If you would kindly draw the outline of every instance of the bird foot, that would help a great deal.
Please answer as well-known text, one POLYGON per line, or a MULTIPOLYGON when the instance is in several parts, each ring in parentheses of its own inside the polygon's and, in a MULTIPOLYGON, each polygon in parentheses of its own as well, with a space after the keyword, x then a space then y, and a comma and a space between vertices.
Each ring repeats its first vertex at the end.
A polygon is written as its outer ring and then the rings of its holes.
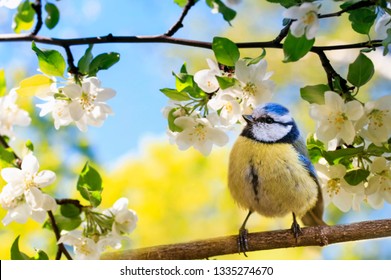
POLYGON ((292 222, 291 230, 296 240, 296 244, 297 243, 298 237, 303 234, 302 233, 300 225, 294 220, 293 224, 292 222))
POLYGON ((244 228, 241 228, 239 231, 238 240, 237 238, 238 246, 238 250, 239 254, 242 253, 243 253, 245 257, 247 257, 246 253, 248 250, 249 249, 248 244, 248 230, 244 228))

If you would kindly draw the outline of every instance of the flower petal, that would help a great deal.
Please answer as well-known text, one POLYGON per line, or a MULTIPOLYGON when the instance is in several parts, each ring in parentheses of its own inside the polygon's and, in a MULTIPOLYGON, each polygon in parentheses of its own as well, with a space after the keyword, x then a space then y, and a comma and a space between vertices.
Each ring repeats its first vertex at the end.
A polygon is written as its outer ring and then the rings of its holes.
POLYGON ((24 157, 22 161, 21 168, 23 172, 27 172, 31 174, 34 174, 38 172, 39 168, 39 163, 36 157, 31 153, 29 153, 24 157))
POLYGON ((49 170, 45 170, 40 172, 34 177, 34 183, 40 188, 46 187, 47 186, 53 183, 56 179, 56 174, 53 172, 49 170))

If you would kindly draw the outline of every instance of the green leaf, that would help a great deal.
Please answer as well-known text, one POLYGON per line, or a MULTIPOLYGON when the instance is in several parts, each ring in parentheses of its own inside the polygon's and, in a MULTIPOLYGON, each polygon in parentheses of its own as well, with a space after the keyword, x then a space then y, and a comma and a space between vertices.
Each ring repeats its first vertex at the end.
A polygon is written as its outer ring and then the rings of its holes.
POLYGON ((283 44, 284 58, 284 62, 293 62, 297 61, 306 55, 311 49, 315 41, 315 38, 310 40, 308 40, 304 34, 302 37, 298 38, 294 36, 289 32, 283 44))
POLYGON ((318 84, 320 85, 312 85, 306 86, 300 89, 300 94, 302 99, 307 101, 311 104, 315 103, 320 105, 324 104, 324 96, 325 92, 330 90, 328 85, 322 84, 318 84))
MULTIPOLYGON (((79 227, 82 222, 80 215, 70 218, 60 215, 58 215, 58 214, 54 216, 57 225, 61 232, 63 230, 69 231, 73 230, 79 227)), ((49 223, 47 223, 43 226, 46 228, 51 229, 51 224, 49 223)))
POLYGON ((321 157, 322 159, 324 150, 325 150, 324 143, 319 140, 315 139, 314 134, 310 134, 306 141, 307 147, 308 153, 309 151, 309 156, 312 162, 318 162, 321 157))
POLYGON ((88 162, 87 162, 80 173, 79 178, 77 184, 77 190, 81 193, 82 197, 89 201, 93 207, 97 207, 101 203, 102 197, 101 198, 102 186, 102 180, 100 175, 94 168, 90 166, 88 162))
POLYGON ((353 169, 355 170, 350 170, 345 174, 344 178, 346 182, 350 185, 354 186, 357 185, 363 181, 369 176, 370 172, 370 171, 362 169, 353 169))
POLYGON ((254 64, 258 64, 266 55, 266 51, 267 50, 263 49, 263 52, 258 56, 254 58, 246 57, 242 59, 246 61, 247 66, 254 64))
MULTIPOLYGON (((185 7, 188 2, 188 0, 174 0, 174 4, 175 3, 182 8, 185 7)), ((200 0, 194 0, 194 3, 196 3, 200 0)))
POLYGON ((235 66, 235 64, 238 60, 240 56, 240 53, 238 48, 237 45, 230 40, 226 38, 220 37, 215 37, 213 38, 212 47, 213 51, 218 62, 224 65, 229 66, 235 66))
MULTIPOLYGON (((273 3, 277 3, 286 8, 288 8, 294 6, 298 4, 300 4, 303 2, 300 0, 266 0, 269 2, 273 3)), ((305 1, 308 2, 313 2, 311 1, 305 1)))
POLYGON ((374 8, 369 8, 365 7, 360 9, 350 11, 349 20, 351 23, 352 29, 361 34, 369 34, 369 32, 377 16, 374 8))
POLYGON ((12 167, 14 166, 15 156, 12 149, 10 148, 4 148, 1 144, 0 147, 0 167, 3 168, 8 167, 12 167))
POLYGON ((361 147, 353 148, 340 149, 333 151, 323 151, 322 156, 327 160, 329 164, 334 164, 339 162, 340 160, 347 159, 354 157, 363 152, 364 148, 362 145, 361 147))
POLYGON ((34 150, 34 146, 31 140, 27 140, 25 144, 26 148, 30 151, 33 152, 34 150))
POLYGON ((35 42, 32 42, 32 49, 36 54, 38 58, 39 67, 42 72, 50 76, 63 76, 66 66, 65 60, 61 54, 57 51, 55 50, 40 49, 36 46, 35 42))
POLYGON ((357 87, 359 87, 365 84, 371 79, 374 74, 374 66, 372 62, 367 56, 362 53, 361 52, 353 63, 349 65, 348 73, 347 78, 350 83, 357 87))
POLYGON ((120 60, 120 54, 115 52, 111 52, 109 53, 103 53, 95 57, 90 63, 88 75, 91 76, 96 76, 97 72, 101 70, 106 70, 108 69, 115 64, 120 60))
POLYGON ((37 250, 35 256, 34 254, 33 258, 30 259, 34 260, 49 260, 49 258, 47 254, 42 250, 37 250))
POLYGON ((188 0, 174 0, 174 4, 175 3, 182 8, 185 7, 188 2, 188 0))
POLYGON ((51 3, 46 3, 45 5, 45 9, 47 13, 47 17, 45 19, 45 25, 50 29, 52 29, 58 24, 60 16, 60 13, 56 5, 55 5, 51 3))
POLYGON ((223 15, 224 20, 231 24, 230 22, 234 19, 236 15, 236 11, 228 7, 220 0, 206 0, 207 5, 211 8, 213 9, 217 9, 218 12, 223 15))
POLYGON ((4 69, 0 69, 0 97, 4 96, 6 92, 6 82, 5 73, 4 69))
POLYGON ((219 85, 222 90, 226 89, 235 85, 237 81, 235 78, 228 77, 224 77, 216 76, 217 82, 218 80, 219 85))
POLYGON ((175 89, 164 88, 159 90, 169 98, 172 100, 177 101, 185 101, 192 100, 186 92, 180 92, 175 89))
POLYGON ((93 46, 91 43, 88 48, 86 50, 84 54, 80 59, 78 62, 78 67, 79 71, 83 74, 88 74, 89 72, 91 62, 93 59, 92 50, 93 46))
POLYGON ((13 29, 16 33, 20 33, 22 31, 26 30, 30 30, 33 26, 34 21, 35 11, 32 7, 30 1, 26 0, 20 4, 17 9, 17 12, 14 17, 13 22, 13 26, 12 24, 13 29))
POLYGON ((178 126, 174 123, 175 119, 179 116, 175 116, 175 114, 174 113, 178 110, 180 110, 180 108, 174 108, 169 112, 168 117, 168 123, 169 129, 173 132, 181 132, 184 130, 180 127, 178 126))
POLYGON ((180 73, 183 74, 187 74, 188 73, 187 70, 186 63, 185 63, 181 66, 180 73))
POLYGON ((11 247, 10 256, 11 254, 11 260, 27 260, 31 259, 24 253, 19 250, 19 240, 20 236, 17 236, 17 237, 14 241, 11 247))
POLYGON ((366 152, 372 156, 380 156, 384 154, 382 153, 387 153, 388 151, 389 150, 385 147, 381 146, 376 146, 375 144, 371 143, 368 147, 366 152))
MULTIPOLYGON (((198 86, 194 81, 193 76, 184 72, 178 73, 180 74, 173 73, 176 79, 176 90, 181 93, 184 94, 189 97, 190 96, 194 98, 201 98, 205 97, 205 94, 198 86)), ((182 70, 186 71, 182 65, 181 72, 182 70)))
POLYGON ((65 203, 67 204, 62 204, 60 208, 60 211, 63 216, 67 218, 74 218, 80 215, 81 213, 81 209, 75 205, 71 203, 65 203))

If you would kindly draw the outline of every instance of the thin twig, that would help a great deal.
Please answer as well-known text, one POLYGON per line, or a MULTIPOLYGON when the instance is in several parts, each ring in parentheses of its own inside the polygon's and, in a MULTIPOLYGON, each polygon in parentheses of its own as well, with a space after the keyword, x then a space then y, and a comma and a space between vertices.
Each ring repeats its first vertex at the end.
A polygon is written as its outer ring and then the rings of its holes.
POLYGON ((37 16, 37 22, 31 35, 37 35, 42 27, 43 23, 42 16, 42 5, 41 0, 36 0, 35 3, 30 4, 35 11, 37 16))
MULTIPOLYGON (((391 219, 384 220, 368 221, 345 225, 327 226, 319 226, 302 228, 302 235, 296 240, 292 234, 291 230, 281 230, 265 232, 252 233, 248 234, 249 251, 271 250, 272 249, 311 246, 326 246, 331 244, 344 242, 387 237, 391 237, 391 219)), ((238 253, 237 240, 237 235, 228 236, 190 242, 144 248, 106 253, 101 256, 101 259, 149 259, 153 260, 172 259, 203 259, 218 256, 238 253)))
MULTIPOLYGON (((53 231, 54 232, 56 237, 56 241, 58 242, 61 236, 60 231, 58 227, 54 216, 51 210, 48 211, 49 218, 53 231)), ((58 247, 58 251, 56 255, 56 259, 60 259, 62 253, 65 255, 68 260, 72 260, 72 258, 71 256, 65 247, 63 243, 58 243, 57 245, 58 247)))
POLYGON ((183 27, 183 21, 184 19, 187 15, 192 6, 196 5, 195 4, 195 0, 188 0, 188 1, 184 8, 180 17, 176 23, 163 35, 168 36, 170 37, 174 35, 179 29, 183 27))
POLYGON ((353 4, 337 12, 327 14, 319 15, 318 14, 318 18, 325 18, 334 17, 338 17, 347 12, 355 10, 366 7, 368 7, 376 5, 377 4, 373 1, 361 1, 353 4))
POLYGON ((77 75, 79 74, 79 70, 78 67, 75 66, 74 61, 73 55, 70 49, 70 46, 68 45, 64 45, 63 47, 65 50, 67 57, 68 67, 68 71, 70 74, 77 75))

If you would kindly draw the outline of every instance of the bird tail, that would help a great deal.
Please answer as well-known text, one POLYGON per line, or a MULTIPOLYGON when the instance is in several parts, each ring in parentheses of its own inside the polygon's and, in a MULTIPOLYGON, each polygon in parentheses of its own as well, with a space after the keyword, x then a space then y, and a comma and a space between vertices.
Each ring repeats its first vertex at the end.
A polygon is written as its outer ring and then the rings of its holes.
POLYGON ((323 221, 323 214, 324 206, 322 194, 319 184, 318 185, 318 194, 317 201, 314 207, 308 211, 307 212, 303 217, 301 217, 302 222, 307 226, 327 225, 328 224, 323 221))

